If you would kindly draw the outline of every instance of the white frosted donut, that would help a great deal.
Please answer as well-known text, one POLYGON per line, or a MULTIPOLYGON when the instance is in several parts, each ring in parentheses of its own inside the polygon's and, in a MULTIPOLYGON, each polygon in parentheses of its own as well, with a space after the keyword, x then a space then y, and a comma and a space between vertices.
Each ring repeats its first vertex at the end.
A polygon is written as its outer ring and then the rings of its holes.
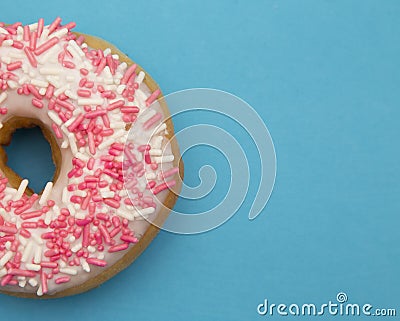
MULTIPOLYGON (((94 49, 86 43, 83 36, 78 36, 70 31, 76 24, 61 25, 61 19, 57 18, 47 27, 42 20, 30 25, 0 23, 0 128, 16 119, 31 119, 52 131, 61 153, 58 177, 54 182, 48 182, 41 194, 27 195, 28 180, 22 180, 19 186, 12 187, 4 172, 0 173, 0 291, 27 296, 57 295, 61 296, 81 292, 97 285, 117 272, 131 262, 151 240, 155 233, 141 243, 141 239, 152 226, 142 217, 156 218, 162 210, 155 200, 156 195, 162 202, 171 197, 169 189, 176 185, 178 155, 168 139, 173 129, 162 123, 168 112, 156 101, 161 92, 150 88, 145 82, 148 77, 136 66, 121 61, 122 57, 109 49, 94 49), (133 124, 134 142, 126 143, 129 127, 133 124), (123 164, 127 168, 125 175, 129 176, 128 186, 124 186, 123 164), (125 187, 135 196, 130 200, 125 187), (136 253, 126 254, 137 247, 136 253)), ((104 45, 101 40, 91 39, 95 45, 104 45)))

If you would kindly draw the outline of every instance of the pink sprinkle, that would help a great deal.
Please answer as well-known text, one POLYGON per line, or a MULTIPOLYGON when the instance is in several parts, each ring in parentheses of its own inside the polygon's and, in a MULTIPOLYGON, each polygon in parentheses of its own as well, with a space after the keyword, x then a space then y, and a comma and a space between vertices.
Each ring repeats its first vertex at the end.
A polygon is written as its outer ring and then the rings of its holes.
POLYGON ((91 157, 88 162, 87 164, 87 168, 90 170, 92 170, 94 166, 95 159, 91 157))
POLYGON ((36 59, 31 51, 27 46, 26 48, 25 46, 24 51, 31 65, 36 68, 37 67, 37 63, 36 59))
POLYGON ((172 187, 176 184, 176 182, 175 180, 171 180, 173 181, 166 182, 159 185, 153 188, 153 194, 155 195, 166 189, 168 189, 172 187))
POLYGON ((42 109, 44 105, 43 102, 35 98, 32 99, 32 104, 33 106, 41 109, 41 107, 42 109))
POLYGON ((30 93, 32 93, 35 97, 36 98, 40 100, 42 100, 42 97, 37 89, 34 85, 30 84, 28 84, 27 86, 27 90, 28 89, 30 93))
POLYGON ((162 92, 158 89, 156 90, 148 97, 146 101, 146 105, 147 107, 151 105, 157 98, 160 94, 162 92))
POLYGON ((58 264, 55 262, 42 262, 40 263, 41 267, 46 268, 51 268, 53 269, 58 267, 58 264))
POLYGON ((53 37, 34 50, 35 55, 40 55, 51 48, 59 42, 59 38, 57 37, 53 37))
POLYGON ((69 127, 68 125, 68 129, 71 133, 72 132, 80 125, 84 118, 84 115, 81 113, 73 122, 69 127))
POLYGON ((110 206, 114 208, 119 208, 120 206, 120 202, 119 202, 114 199, 110 198, 106 198, 105 200, 104 198, 104 202, 105 204, 110 206))
POLYGON ((122 113, 137 113, 139 112, 139 108, 134 106, 132 107, 128 106, 130 107, 122 107, 121 110, 122 113))
POLYGON ((98 266, 105 267, 107 264, 107 262, 103 260, 95 258, 88 258, 86 259, 87 263, 98 266))
POLYGON ((37 33, 34 31, 33 31, 30 38, 29 48, 34 51, 36 49, 37 41, 37 33))
POLYGON ((28 25, 25 25, 23 28, 24 33, 23 34, 23 40, 27 42, 30 40, 30 30, 28 25))
POLYGON ((63 137, 62 133, 60 129, 57 125, 53 123, 52 126, 52 128, 57 138, 62 139, 63 137))
POLYGON ((107 112, 104 110, 95 110, 97 111, 92 111, 87 113, 85 116, 85 118, 90 119, 96 118, 97 117, 105 115, 107 112))
POLYGON ((106 227, 102 224, 98 226, 99 229, 104 238, 105 242, 105 243, 110 244, 111 244, 111 238, 106 227))
POLYGON ((39 217, 43 215, 43 212, 39 210, 38 211, 34 211, 22 214, 20 216, 23 220, 27 220, 33 218, 39 217))
POLYGON ((108 252, 111 253, 121 251, 126 249, 130 246, 129 245, 128 243, 121 243, 123 244, 116 245, 109 248, 108 252))
POLYGON ((121 80, 121 84, 126 84, 131 76, 132 76, 136 69, 137 65, 136 64, 132 64, 134 65, 130 66, 126 72, 121 80))
POLYGON ((177 167, 171 169, 167 171, 166 171, 161 174, 161 178, 165 178, 164 179, 173 175, 178 172, 179 172, 179 168, 177 167))
POLYGON ((77 91, 77 95, 81 97, 85 97, 86 98, 91 97, 91 91, 82 89, 78 89, 77 91))
POLYGON ((69 69, 73 69, 75 68, 75 64, 73 62, 67 61, 64 60, 62 63, 63 66, 69 69))
POLYGON ((8 274, 4 276, 1 281, 0 285, 3 286, 7 286, 5 285, 10 284, 13 277, 13 275, 9 274, 8 274))
POLYGON ((83 76, 87 76, 89 73, 89 72, 86 68, 82 68, 81 67, 80 72, 83 76))
POLYGON ((89 150, 92 155, 94 155, 96 153, 96 149, 95 144, 93 132, 88 132, 88 138, 89 150))
POLYGON ((65 277, 60 277, 56 279, 55 278, 55 283, 58 284, 66 283, 70 281, 70 277, 68 276, 63 276, 65 277))
POLYGON ((108 112, 109 111, 113 110, 117 108, 123 107, 125 103, 126 102, 122 99, 123 100, 119 100, 111 104, 107 107, 108 112))
POLYGON ((3 232, 7 234, 16 234, 18 230, 17 229, 16 227, 6 226, 0 226, 0 232, 3 232))
POLYGON ((45 294, 49 291, 48 290, 47 275, 42 269, 41 274, 41 280, 42 290, 43 294, 45 294))
POLYGON ((138 241, 138 239, 132 236, 124 235, 120 237, 120 239, 125 242, 132 243, 137 243, 138 241))
POLYGON ((25 238, 27 238, 27 239, 31 237, 31 233, 27 230, 22 228, 23 229, 21 229, 19 234, 25 238))
POLYGON ((17 61, 12 63, 11 63, 7 65, 7 70, 10 71, 11 71, 21 68, 22 64, 22 61, 17 61))
POLYGON ((55 87, 53 85, 49 84, 46 90, 45 97, 48 99, 52 98, 52 95, 53 97, 55 87))
POLYGON ((45 19, 41 18, 38 20, 38 24, 37 33, 39 37, 41 36, 44 26, 44 20, 45 19))
POLYGON ((21 276, 28 277, 35 277, 36 275, 36 273, 32 271, 25 270, 19 269, 11 269, 7 271, 9 275, 21 276))
POLYGON ((76 23, 74 22, 71 22, 67 23, 67 24, 63 26, 63 28, 67 28, 69 30, 73 29, 74 27, 75 29, 76 23))
POLYGON ((59 17, 57 17, 51 24, 49 27, 49 35, 56 30, 59 25, 61 22, 61 18, 59 17))
POLYGON ((157 113, 148 120, 144 123, 143 127, 146 131, 147 130, 162 118, 162 114, 161 113, 157 113))

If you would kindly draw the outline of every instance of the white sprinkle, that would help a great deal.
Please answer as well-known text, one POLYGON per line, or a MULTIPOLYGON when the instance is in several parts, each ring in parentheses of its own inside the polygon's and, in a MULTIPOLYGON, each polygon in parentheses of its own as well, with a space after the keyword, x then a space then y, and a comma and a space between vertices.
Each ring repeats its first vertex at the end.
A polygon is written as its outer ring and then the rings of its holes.
POLYGON ((68 148, 69 144, 67 140, 64 140, 61 145, 61 148, 64 149, 68 148))
POLYGON ((151 180, 156 179, 157 177, 156 173, 152 172, 149 172, 145 174, 146 178, 146 179, 151 180))
POLYGON ((61 73, 63 71, 59 68, 53 67, 44 67, 39 69, 40 74, 45 75, 57 75, 61 73))
POLYGON ((90 272, 90 267, 88 263, 87 264, 86 260, 82 259, 80 259, 81 265, 84 271, 88 273, 90 272))
POLYGON ((31 84, 39 87, 46 87, 50 84, 48 82, 37 79, 32 79, 31 82, 31 84))
POLYGON ((67 28, 63 28, 54 32, 50 35, 49 39, 56 37, 60 38, 67 34, 68 33, 68 29, 67 28))
POLYGON ((49 34, 49 30, 47 26, 43 29, 41 36, 40 35, 40 40, 42 41, 47 40, 49 34))
POLYGON ((154 157, 154 161, 159 164, 160 163, 165 163, 172 162, 174 159, 174 155, 167 155, 159 157, 154 157))
POLYGON ((65 95, 74 100, 78 99, 78 98, 77 94, 74 93, 70 90, 66 90, 65 93, 65 95))
POLYGON ((41 266, 37 264, 26 263, 25 265, 27 270, 35 271, 39 271, 41 268, 41 266))
POLYGON ((34 258, 33 260, 35 264, 39 264, 41 262, 42 256, 42 248, 41 246, 37 246, 35 250, 34 258))
POLYGON ((68 192, 67 187, 64 187, 62 194, 62 201, 65 205, 68 201, 68 192))
POLYGON ((157 134, 166 129, 167 125, 164 123, 163 123, 158 126, 157 127, 154 133, 154 135, 157 134))
POLYGON ((27 262, 30 258, 32 254, 33 246, 34 243, 31 241, 29 241, 24 250, 21 260, 23 262, 27 262))
POLYGON ((102 105, 104 103, 104 99, 102 98, 81 98, 77 100, 78 104, 78 105, 82 106, 83 105, 102 105))
POLYGON ((54 86, 56 88, 60 88, 61 84, 59 81, 58 77, 52 76, 47 76, 46 78, 48 82, 54 86))
POLYGON ((125 90, 126 86, 127 85, 119 85, 117 88, 117 93, 121 95, 124 90, 125 90))
POLYGON ((80 57, 84 57, 85 55, 85 54, 80 47, 76 42, 75 40, 71 40, 68 42, 69 46, 73 47, 74 50, 78 53, 80 57))
POLYGON ((78 151, 78 149, 75 141, 75 137, 73 133, 69 133, 68 136, 69 143, 71 148, 72 154, 75 155, 78 151))
POLYGON ((7 81, 8 86, 12 89, 16 89, 18 87, 18 83, 14 81, 10 80, 7 81))
POLYGON ((79 152, 75 154, 75 158, 76 157, 85 162, 87 162, 90 158, 89 156, 80 152, 79 152))
POLYGON ((44 221, 45 223, 45 224, 49 225, 51 223, 52 217, 52 213, 53 212, 50 211, 46 212, 44 221))
POLYGON ((23 179, 21 182, 19 187, 13 199, 16 200, 20 199, 24 193, 29 182, 27 179, 23 179))
POLYGON ((141 123, 144 123, 151 118, 156 114, 156 110, 152 109, 145 109, 144 112, 141 113, 138 119, 141 123))
POLYGON ((47 182, 44 189, 40 199, 39 201, 39 205, 44 205, 46 202, 52 190, 53 186, 53 182, 47 182))
POLYGON ((150 143, 151 147, 151 149, 160 149, 162 144, 163 138, 163 136, 153 136, 151 139, 150 143))
POLYGON ((71 250, 74 254, 75 253, 77 252, 82 248, 82 244, 80 243, 78 243, 72 247, 71 250))
POLYGON ((4 40, 2 44, 4 47, 11 47, 13 44, 14 43, 12 39, 7 39, 9 40, 4 40))
POLYGON ((18 277, 19 283, 18 281, 18 285, 22 288, 23 288, 25 287, 27 282, 25 277, 18 277))
POLYGON ((124 124, 126 123, 121 121, 119 122, 114 122, 110 124, 110 128, 115 129, 119 129, 124 128, 126 124, 124 124))
POLYGON ((134 220, 134 216, 133 213, 127 212, 120 209, 118 209, 116 213, 120 216, 129 220, 129 221, 133 221, 134 220))
POLYGON ((43 294, 42 284, 41 286, 40 284, 37 290, 37 296, 42 296, 43 294))
POLYGON ((77 270, 72 268, 60 268, 60 272, 66 274, 73 275, 77 275, 77 270))
POLYGON ((48 115, 51 120, 53 120, 56 125, 60 126, 62 124, 62 120, 59 118, 58 114, 53 111, 51 111, 51 110, 47 112, 48 115))
POLYGON ((6 268, 2 268, 1 270, 0 268, 0 277, 2 277, 7 274, 7 272, 6 268))
POLYGON ((105 198, 113 198, 115 193, 111 191, 109 191, 101 190, 100 192, 102 197, 105 198))
POLYGON ((150 155, 153 156, 161 156, 162 154, 162 150, 160 149, 150 149, 149 152, 150 155))
POLYGON ((59 88, 54 92, 54 96, 58 97, 59 95, 63 93, 67 90, 69 89, 69 84, 67 84, 59 88))
POLYGON ((138 83, 140 85, 144 79, 145 77, 145 73, 142 71, 140 71, 136 79, 136 83, 138 83))
POLYGON ((27 239, 26 239, 21 235, 20 234, 18 238, 21 244, 21 245, 25 247, 27 244, 27 239))
POLYGON ((42 245, 44 243, 40 236, 39 237, 36 233, 32 233, 32 237, 31 235, 32 238, 37 244, 42 245))
POLYGON ((12 251, 8 251, 0 260, 0 267, 2 268, 12 257, 13 256, 13 252, 12 251))
POLYGON ((68 209, 71 215, 71 216, 75 217, 76 211, 74 206, 72 205, 74 204, 68 203, 67 206, 68 209))
POLYGON ((96 252, 96 248, 92 246, 89 245, 87 248, 90 253, 92 253, 96 252))
POLYGON ((5 92, 4 92, 0 94, 0 104, 4 102, 7 97, 7 93, 5 92))
POLYGON ((8 35, 9 34, 7 30, 1 27, 0 28, 0 33, 8 35))
POLYGON ((36 279, 32 278, 28 280, 28 282, 32 287, 36 287, 38 283, 36 279))

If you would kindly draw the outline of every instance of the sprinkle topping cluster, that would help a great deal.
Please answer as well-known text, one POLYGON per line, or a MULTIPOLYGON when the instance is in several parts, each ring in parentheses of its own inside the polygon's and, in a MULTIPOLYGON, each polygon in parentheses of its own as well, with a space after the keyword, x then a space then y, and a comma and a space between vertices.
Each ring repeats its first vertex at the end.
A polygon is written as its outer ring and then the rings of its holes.
POLYGON ((0 23, 0 121, 5 121, 17 111, 31 115, 33 111, 45 125, 52 130, 67 162, 63 163, 58 181, 47 183, 41 195, 26 196, 25 191, 29 183, 25 178, 17 189, 10 187, 6 177, 0 175, 0 286, 19 286, 27 292, 35 292, 39 295, 56 292, 63 283, 74 285, 74 276, 84 274, 90 275, 92 266, 105 267, 113 263, 113 254, 126 250, 139 241, 140 235, 135 229, 135 222, 149 215, 156 215, 157 209, 155 195, 177 184, 173 178, 179 169, 172 166, 173 154, 164 155, 166 125, 162 123, 163 113, 152 106, 160 94, 158 89, 151 93, 143 83, 145 74, 134 65, 129 67, 108 49, 103 51, 89 48, 82 36, 78 37, 70 31, 76 24, 72 22, 62 26, 60 17, 46 27, 43 19, 30 25, 0 23), (138 129, 133 142, 127 142, 128 127, 133 124, 138 129), (161 164, 166 164, 166 170, 161 169, 161 164), (128 197, 127 188, 134 197, 128 197))

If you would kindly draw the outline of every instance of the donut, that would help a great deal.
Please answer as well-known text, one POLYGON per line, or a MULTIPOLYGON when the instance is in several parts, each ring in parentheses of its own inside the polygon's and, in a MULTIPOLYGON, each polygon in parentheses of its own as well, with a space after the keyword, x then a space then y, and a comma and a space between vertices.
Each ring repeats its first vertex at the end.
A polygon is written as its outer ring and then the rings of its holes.
POLYGON ((39 126, 50 145, 56 170, 52 181, 47 182, 40 194, 29 189, 29 181, 21 177, 9 167, 4 149, 0 150, 0 292, 23 297, 38 298, 54 298, 77 294, 96 287, 130 265, 153 239, 175 203, 180 190, 183 167, 177 143, 173 138, 173 126, 168 109, 157 85, 145 71, 116 48, 102 39, 73 32, 74 22, 63 24, 58 16, 51 24, 45 25, 43 18, 30 25, 0 23, 0 145, 9 144, 16 128, 39 126))

